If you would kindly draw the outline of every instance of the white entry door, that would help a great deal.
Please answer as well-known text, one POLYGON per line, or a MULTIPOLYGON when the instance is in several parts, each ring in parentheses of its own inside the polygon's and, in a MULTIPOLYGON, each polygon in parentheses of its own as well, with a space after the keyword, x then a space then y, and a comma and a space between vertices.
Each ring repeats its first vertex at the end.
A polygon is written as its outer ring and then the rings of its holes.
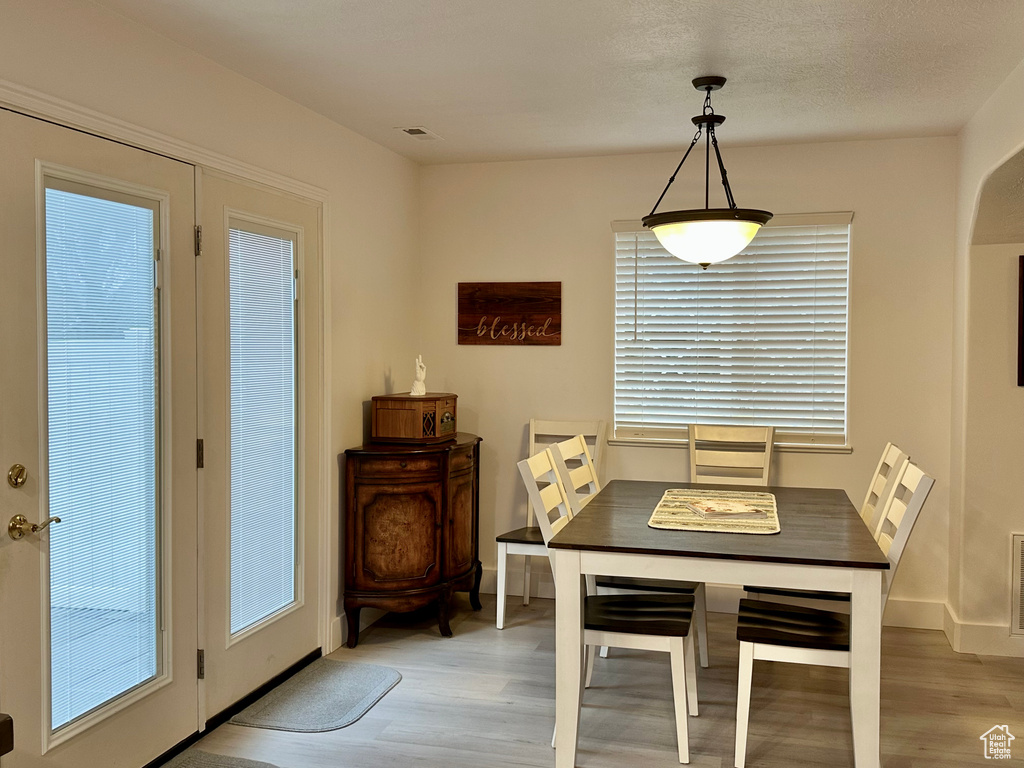
POLYGON ((204 448, 204 467, 200 471, 203 626, 205 669, 202 716, 212 718, 320 646, 319 591, 321 480, 321 397, 320 206, 314 203, 203 171, 199 183, 202 254, 198 261, 200 292, 201 437, 204 448))
POLYGON ((139 768, 198 729, 196 534, 196 317, 193 242, 194 167, 0 109, 0 331, 4 340, 0 377, 0 708, 15 718, 15 751, 2 759, 3 768, 139 768))

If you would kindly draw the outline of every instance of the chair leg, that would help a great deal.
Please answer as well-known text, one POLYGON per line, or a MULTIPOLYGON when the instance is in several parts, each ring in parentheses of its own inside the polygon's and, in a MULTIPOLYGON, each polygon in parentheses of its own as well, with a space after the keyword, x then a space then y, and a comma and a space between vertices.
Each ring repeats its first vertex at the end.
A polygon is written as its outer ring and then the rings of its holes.
POLYGON ((595 646, 587 645, 584 652, 585 654, 585 688, 589 688, 591 684, 593 672, 595 655, 595 646))
POLYGON ((557 732, 557 722, 553 728, 553 730, 551 742, 551 746, 554 750, 555 744, 557 732))
MULTIPOLYGON (((592 574, 585 575, 586 585, 586 593, 590 595, 607 594, 607 591, 602 591, 602 588, 598 588, 596 582, 596 575, 592 574)), ((601 658, 608 658, 608 646, 601 646, 600 651, 601 658)), ((590 683, 590 677, 588 673, 586 685, 589 687, 590 683)))
POLYGON ((524 559, 524 576, 523 599, 522 603, 525 607, 529 605, 531 587, 532 559, 531 555, 526 555, 524 559))
POLYGON ((687 696, 687 672, 683 638, 676 637, 670 639, 670 652, 672 685, 679 763, 689 763, 688 740, 688 719, 687 696))
POLYGON ((736 768, 744 768, 747 737, 752 677, 753 643, 741 642, 739 646, 739 655, 736 720, 735 749, 734 764, 736 768))
POLYGON ((694 609, 693 616, 694 622, 697 626, 697 638, 699 650, 700 665, 703 669, 709 667, 708 640, 706 610, 706 596, 705 585, 702 581, 698 586, 694 594, 694 609))
POLYGON ((687 698, 690 716, 698 716, 697 676, 693 634, 692 630, 686 637, 684 643, 684 651, 686 659, 686 676, 687 698))
POLYGON ((503 629, 505 620, 507 585, 507 544, 499 541, 497 555, 497 582, 496 589, 497 595, 496 618, 497 629, 503 629))

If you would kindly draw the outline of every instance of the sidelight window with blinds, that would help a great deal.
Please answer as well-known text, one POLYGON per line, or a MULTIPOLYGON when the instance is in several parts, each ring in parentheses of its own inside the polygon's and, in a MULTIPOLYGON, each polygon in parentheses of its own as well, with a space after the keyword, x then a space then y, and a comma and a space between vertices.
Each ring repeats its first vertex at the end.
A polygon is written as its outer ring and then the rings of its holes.
POLYGON ((296 235, 258 223, 232 218, 229 229, 231 425, 230 598, 230 631, 233 637, 293 604, 297 600, 296 425, 296 235))
POLYGON ((851 213, 777 215, 738 257, 705 270, 672 257, 639 222, 616 222, 615 367, 615 437, 674 441, 685 438, 688 423, 775 425, 777 442, 784 444, 839 446, 846 445, 848 278, 851 213))

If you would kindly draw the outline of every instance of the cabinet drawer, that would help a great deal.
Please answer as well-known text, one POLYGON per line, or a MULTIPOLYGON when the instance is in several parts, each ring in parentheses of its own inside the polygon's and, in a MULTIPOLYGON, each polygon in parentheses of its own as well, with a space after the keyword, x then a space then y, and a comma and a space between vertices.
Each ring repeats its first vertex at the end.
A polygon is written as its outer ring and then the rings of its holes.
POLYGON ((369 476, 396 477, 404 474, 435 473, 440 471, 441 461, 441 455, 431 455, 427 456, 391 456, 379 458, 360 458, 356 467, 356 474, 360 476, 369 476))
POLYGON ((450 472, 454 473, 463 470, 470 468, 474 465, 475 458, 474 453, 473 446, 456 451, 452 451, 450 455, 450 472))

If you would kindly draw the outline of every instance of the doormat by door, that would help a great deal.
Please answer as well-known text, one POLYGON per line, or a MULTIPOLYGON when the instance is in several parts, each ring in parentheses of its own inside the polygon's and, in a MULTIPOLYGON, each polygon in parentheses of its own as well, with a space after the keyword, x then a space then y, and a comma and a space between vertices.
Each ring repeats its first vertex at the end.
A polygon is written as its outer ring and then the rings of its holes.
POLYGON ((162 768, 278 768, 269 763, 236 757, 204 752, 195 748, 190 748, 163 765, 162 768))
POLYGON ((383 666, 321 658, 303 669, 231 719, 230 722, 238 725, 296 732, 321 732, 342 728, 358 720, 402 679, 396 670, 383 666))

